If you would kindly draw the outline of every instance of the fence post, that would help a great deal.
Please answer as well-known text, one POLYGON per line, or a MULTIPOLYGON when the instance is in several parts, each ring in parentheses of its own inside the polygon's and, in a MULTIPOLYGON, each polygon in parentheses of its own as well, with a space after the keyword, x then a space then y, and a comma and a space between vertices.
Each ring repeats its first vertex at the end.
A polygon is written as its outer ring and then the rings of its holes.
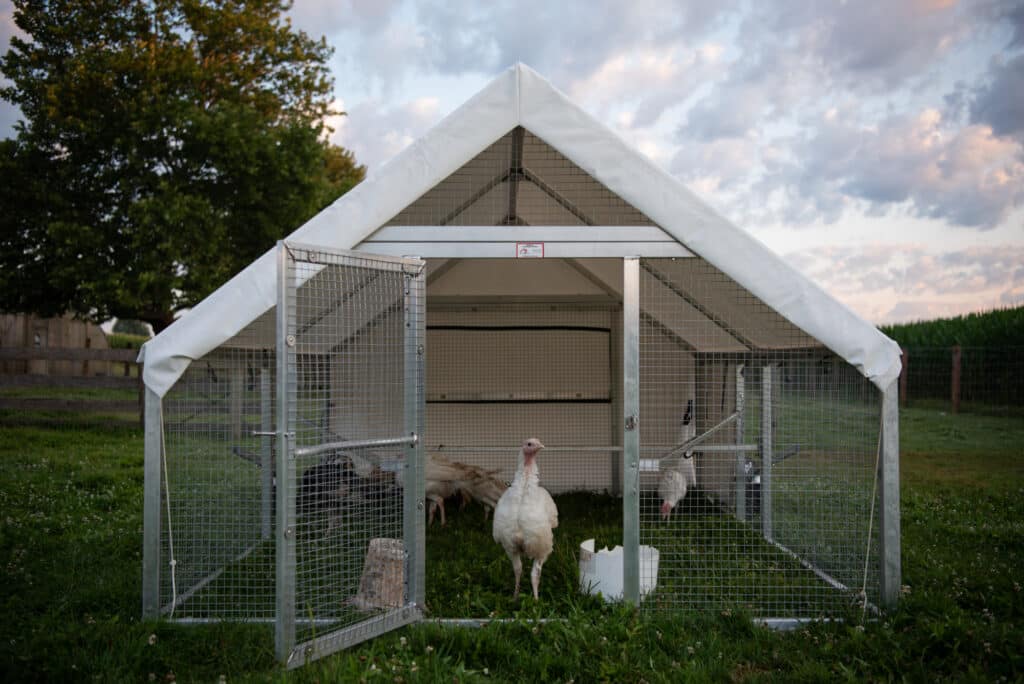
POLYGON ((960 408, 961 380, 961 349, 960 345, 955 345, 952 349, 952 366, 951 389, 951 410, 953 414, 957 414, 960 408))
POLYGON ((901 369, 899 379, 899 394, 900 406, 906 407, 908 399, 908 374, 909 352, 906 348, 901 347, 901 369))

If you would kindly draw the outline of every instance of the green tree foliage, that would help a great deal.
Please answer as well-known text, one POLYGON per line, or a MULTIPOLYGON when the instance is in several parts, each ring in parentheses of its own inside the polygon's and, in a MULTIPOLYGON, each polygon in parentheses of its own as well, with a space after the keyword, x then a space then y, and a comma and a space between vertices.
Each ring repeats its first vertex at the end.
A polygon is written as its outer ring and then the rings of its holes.
POLYGON ((144 322, 132 319, 118 319, 115 323, 112 329, 113 332, 122 334, 149 337, 150 333, 148 328, 144 322))
POLYGON ((0 142, 0 170, 5 180, 0 191, 0 309, 30 311, 45 315, 68 311, 96 321, 114 317, 147 321, 158 331, 172 322, 175 312, 194 304, 359 180, 365 171, 348 152, 324 143, 323 122, 330 111, 332 82, 325 64, 333 49, 289 25, 286 0, 184 0, 15 0, 15 21, 28 38, 14 37, 0 69, 11 82, 0 94, 20 107, 24 120, 17 125, 17 139, 0 142))
POLYGON ((928 321, 880 326, 883 332, 904 347, 949 347, 956 345, 967 347, 1001 347, 1024 346, 1024 306, 1013 307, 928 321))

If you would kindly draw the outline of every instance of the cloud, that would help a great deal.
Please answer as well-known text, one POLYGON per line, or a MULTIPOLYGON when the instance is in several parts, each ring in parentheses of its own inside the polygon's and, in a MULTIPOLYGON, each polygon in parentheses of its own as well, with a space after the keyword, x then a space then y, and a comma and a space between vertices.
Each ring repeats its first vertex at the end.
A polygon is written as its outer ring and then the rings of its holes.
POLYGON ((679 130, 682 136, 704 141, 744 135, 775 120, 785 120, 804 107, 823 109, 823 98, 853 94, 873 96, 884 95, 907 82, 917 82, 933 77, 940 59, 971 36, 971 26, 953 2, 892 2, 888 0, 865 0, 847 3, 825 4, 811 0, 794 0, 758 5, 743 18, 736 43, 743 47, 728 73, 689 113, 684 127, 679 130))
MULTIPOLYGON (((332 9, 326 0, 311 0, 292 10, 298 25, 326 33, 339 50, 336 61, 347 75, 338 81, 372 81, 376 90, 389 96, 419 76, 454 77, 469 75, 492 75, 522 60, 569 90, 575 82, 590 78, 617 55, 639 52, 660 53, 688 49, 689 44, 719 26, 735 10, 736 0, 713 3, 691 3, 684 5, 666 0, 640 0, 626 4, 617 0, 599 0, 595 2, 553 3, 542 0, 502 1, 482 4, 468 0, 450 0, 430 2, 391 2, 369 14, 332 9)), ((378 5, 347 0, 353 8, 378 5)))
POLYGON ((293 4, 288 13, 294 26, 315 38, 350 29, 362 32, 375 32, 387 23, 399 4, 398 0, 376 0, 372 2, 361 2, 357 0, 305 0, 293 4))
POLYGON ((866 211, 879 215, 900 208, 917 216, 942 220, 954 225, 987 229, 995 227, 1024 202, 1024 145, 1014 139, 997 137, 988 125, 973 125, 960 128, 946 124, 939 110, 927 109, 915 115, 895 115, 875 123, 862 123, 853 112, 828 118, 815 129, 807 129, 790 140, 788 158, 766 165, 770 185, 783 189, 785 196, 784 216, 790 223, 820 217, 833 221, 855 201, 866 211))
MULTIPOLYGON (((366 165, 371 172, 424 134, 428 128, 440 119, 439 101, 435 98, 421 98, 390 106, 374 101, 362 102, 349 109, 346 117, 333 118, 329 123, 335 130, 329 140, 353 151, 358 162, 366 165)), ((341 109, 345 103, 339 102, 341 109)))
POLYGON ((897 322, 953 315, 1024 302, 1024 247, 1016 245, 978 247, 955 251, 936 251, 933 246, 917 244, 867 244, 850 247, 822 247, 790 253, 785 258, 811 279, 866 318, 876 323, 897 322))
POLYGON ((642 48, 613 54, 590 73, 571 82, 568 87, 569 97, 602 118, 619 118, 618 123, 632 129, 654 126, 667 109, 683 102, 692 95, 707 81, 715 77, 722 67, 721 60, 722 46, 712 43, 706 43, 695 47, 667 47, 663 49, 642 48))
POLYGON ((993 60, 989 70, 990 82, 979 88, 975 98, 970 107, 970 122, 988 124, 996 136, 1016 135, 1024 141, 1024 55, 1020 55, 1006 62, 1000 59, 993 60))

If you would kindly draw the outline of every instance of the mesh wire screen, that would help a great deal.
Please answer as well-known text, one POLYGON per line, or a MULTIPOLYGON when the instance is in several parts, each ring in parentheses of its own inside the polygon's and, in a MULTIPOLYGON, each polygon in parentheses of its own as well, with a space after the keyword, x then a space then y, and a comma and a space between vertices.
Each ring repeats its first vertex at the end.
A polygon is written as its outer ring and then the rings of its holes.
POLYGON ((547 447, 540 468, 542 483, 550 492, 614 490, 620 479, 619 438, 614 417, 621 372, 614 372, 621 356, 620 313, 613 304, 534 303, 498 304, 492 302, 466 306, 428 307, 427 332, 427 451, 459 462, 498 471, 497 477, 508 482, 514 475, 519 445, 528 437, 537 436, 547 447))
POLYGON ((282 572, 294 572, 297 641, 323 633, 325 626, 342 627, 359 625, 371 614, 399 609, 407 603, 405 583, 406 559, 402 481, 405 445, 356 446, 351 443, 396 439, 408 435, 406 422, 407 388, 416 381, 415 369, 406 368, 406 293, 414 284, 405 265, 296 248, 291 251, 289 282, 295 283, 288 309, 288 331, 296 339, 289 360, 289 424, 295 435, 295 453, 290 478, 295 487, 294 566, 282 572), (352 446, 329 447, 342 442, 352 446))
MULTIPOLYGON (((408 389, 420 376, 406 364, 406 325, 419 326, 405 311, 409 289, 422 289, 422 279, 407 278, 402 264, 296 249, 289 263, 288 332, 295 340, 288 353, 289 432, 294 433, 295 456, 286 465, 287 503, 295 556, 284 572, 293 577, 296 614, 296 639, 301 641, 332 627, 357 626, 369 617, 406 604, 403 505, 400 470, 406 457, 403 445, 322 449, 328 443, 405 438, 408 389), (364 571, 369 556, 396 574, 376 584, 367 580, 364 571)), ((271 310, 215 351, 194 362, 163 400, 166 465, 162 493, 161 556, 175 562, 162 564, 160 588, 164 613, 183 620, 275 620, 275 603, 278 482, 277 443, 276 310, 271 310)))
POLYGON ((252 434, 274 429, 275 344, 273 330, 262 318, 217 350, 194 362, 163 399, 166 470, 161 495, 161 558, 174 560, 161 564, 161 607, 176 618, 254 620, 274 618, 274 551, 272 531, 274 518, 274 450, 272 438, 252 434))
POLYGON ((429 225, 433 226, 502 225, 655 225, 644 214, 627 203, 541 139, 521 127, 517 127, 490 146, 399 213, 387 225, 429 225))
MULTIPOLYGON (((657 586, 644 605, 654 609, 743 609, 762 617, 812 617, 842 610, 862 587, 867 566, 867 597, 874 602, 878 597, 877 528, 868 536, 879 432, 880 398, 874 387, 855 370, 765 306, 728 277, 701 259, 654 259, 642 261, 640 283, 641 315, 640 336, 641 544, 655 546, 660 552, 657 586), (675 447, 709 434, 705 439, 682 451, 675 447)), ((642 585, 654 584, 653 570, 641 567, 642 585)))

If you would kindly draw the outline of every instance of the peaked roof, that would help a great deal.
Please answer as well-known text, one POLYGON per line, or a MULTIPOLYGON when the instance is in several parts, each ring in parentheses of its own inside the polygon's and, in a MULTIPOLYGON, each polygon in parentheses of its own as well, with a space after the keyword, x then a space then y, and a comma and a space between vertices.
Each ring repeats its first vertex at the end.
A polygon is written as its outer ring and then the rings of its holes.
MULTIPOLYGON (((672 177, 574 104, 545 79, 526 66, 519 64, 509 68, 420 138, 286 238, 301 243, 350 250, 481 151, 519 125, 534 134, 637 209, 690 250, 708 261, 801 329, 831 348, 884 391, 900 372, 900 351, 895 343, 783 261, 757 239, 728 222, 672 177)), ((272 248, 143 347, 144 382, 150 390, 162 397, 191 364, 229 339, 276 304, 276 262, 272 248)))

